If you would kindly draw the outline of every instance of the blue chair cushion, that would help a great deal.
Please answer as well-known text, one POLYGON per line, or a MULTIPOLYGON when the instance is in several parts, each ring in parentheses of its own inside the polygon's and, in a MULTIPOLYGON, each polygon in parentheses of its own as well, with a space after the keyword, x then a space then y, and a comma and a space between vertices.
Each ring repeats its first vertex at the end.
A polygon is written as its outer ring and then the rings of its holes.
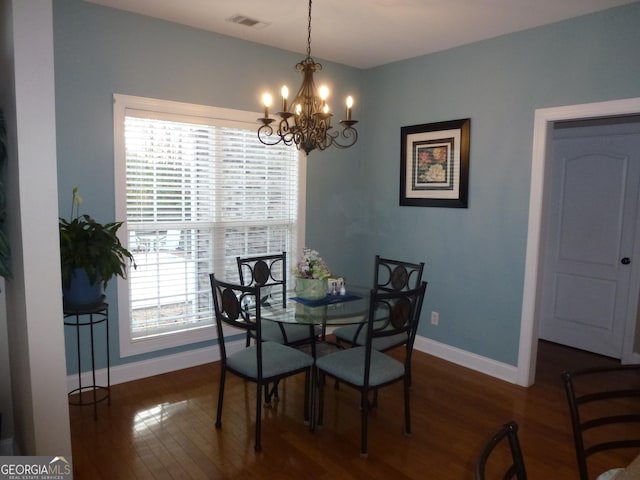
POLYGON ((379 337, 372 339, 372 345, 373 349, 380 351, 385 351, 395 347, 401 345, 405 344, 408 340, 408 336, 403 333, 398 334, 385 337, 379 337))
MULTIPOLYGON (((305 340, 311 341, 310 330, 309 326, 305 325, 287 324, 283 324, 284 330, 285 328, 288 343, 297 343, 307 341, 305 340)), ((263 341, 270 341, 282 344, 285 343, 279 324, 277 322, 269 321, 263 321, 261 324, 261 335, 263 341)))
MULTIPOLYGON (((337 338, 346 342, 351 343, 354 341, 354 337, 360 325, 349 325, 342 327, 337 328, 332 332, 337 338)), ((367 327, 363 325, 362 330, 358 336, 358 340, 364 339, 365 335, 363 335, 367 327)))
POLYGON ((612 469, 605 472, 599 475, 596 479, 597 480, 614 480, 620 478, 621 480, 625 478, 624 473, 625 470, 622 468, 615 468, 617 469, 612 469))
MULTIPOLYGON (((316 359, 316 366, 321 370, 339 379, 360 387, 364 385, 365 347, 355 347, 336 352, 316 359)), ((403 377, 405 373, 404 364, 397 360, 379 351, 372 350, 371 355, 371 361, 369 385, 373 387, 385 384, 403 377)))
MULTIPOLYGON (((406 343, 408 336, 403 333, 398 334, 386 337, 377 337, 372 340, 372 346, 375 350, 384 351, 399 345, 406 343)), ((348 326, 338 328, 333 331, 334 335, 339 339, 352 344, 359 325, 350 325, 348 326)), ((366 339, 367 325, 363 326, 356 339, 356 345, 365 346, 366 339)))
MULTIPOLYGON (((313 365, 313 358, 309 355, 294 348, 290 347, 274 342, 262 342, 262 358, 263 378, 268 378, 277 377, 292 371, 299 370, 313 365)), ((237 352, 227 357, 227 366, 232 369, 252 379, 257 379, 257 359, 256 346, 254 345, 237 352)))

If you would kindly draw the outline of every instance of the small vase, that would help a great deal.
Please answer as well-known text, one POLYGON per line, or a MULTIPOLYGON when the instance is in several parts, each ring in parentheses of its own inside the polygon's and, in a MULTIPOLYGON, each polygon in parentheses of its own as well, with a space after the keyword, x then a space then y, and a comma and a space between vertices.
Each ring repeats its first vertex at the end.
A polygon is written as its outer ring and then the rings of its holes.
POLYGON ((327 289, 328 283, 326 278, 323 279, 295 278, 295 290, 297 297, 308 300, 318 300, 324 298, 327 294, 327 289))

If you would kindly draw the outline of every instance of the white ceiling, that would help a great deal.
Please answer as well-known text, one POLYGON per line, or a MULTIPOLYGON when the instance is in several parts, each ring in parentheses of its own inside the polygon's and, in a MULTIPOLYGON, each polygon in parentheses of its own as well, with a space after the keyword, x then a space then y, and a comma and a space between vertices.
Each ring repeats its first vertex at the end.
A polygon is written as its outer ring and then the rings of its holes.
MULTIPOLYGON (((312 7, 312 56, 360 68, 367 68, 426 54, 618 6, 633 3, 638 0, 316 0, 312 7)), ((306 54, 307 40, 308 2, 301 0, 85 0, 90 2, 162 19, 287 50, 306 54), (242 15, 262 22, 259 28, 242 26, 225 20, 235 15, 242 15)))

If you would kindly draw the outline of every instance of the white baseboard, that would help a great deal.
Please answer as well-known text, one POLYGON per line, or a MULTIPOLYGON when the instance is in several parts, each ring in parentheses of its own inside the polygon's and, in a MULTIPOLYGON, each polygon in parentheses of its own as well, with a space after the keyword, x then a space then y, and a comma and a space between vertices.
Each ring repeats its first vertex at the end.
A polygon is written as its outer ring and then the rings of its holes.
MULTIPOLYGON (((219 358, 218 347, 214 346, 170 355, 110 367, 110 381, 111 385, 123 383, 190 367, 213 361, 219 358)), ((104 386, 107 384, 107 369, 103 368, 95 371, 96 384, 104 386)), ((67 388, 69 392, 78 387, 78 374, 67 375, 67 388)), ((93 380, 91 371, 84 371, 80 377, 83 386, 92 384, 93 380)))
MULTIPOLYGON (((114 385, 187 368, 188 368, 220 360, 219 349, 217 345, 150 359, 110 367, 110 383, 114 385)), ((107 385, 107 369, 96 370, 96 385, 107 385)), ((69 392, 78 387, 78 374, 67 375, 67 388, 69 392)), ((231 353, 244 347, 245 339, 227 343, 227 351, 231 353)), ((82 385, 88 385, 92 383, 91 371, 81 374, 82 385)))
MULTIPOLYGON (((218 345, 179 353, 111 367, 110 372, 111 385, 122 383, 208 363, 220 360, 218 345)), ((421 336, 417 336, 414 347, 418 350, 450 362, 512 383, 516 383, 517 371, 516 367, 468 352, 421 336)), ((96 384, 105 386, 107 379, 106 369, 96 370, 96 384)), ((67 377, 67 387, 70 391, 78 387, 78 375, 74 374, 67 377)), ((227 345, 227 350, 231 353, 236 350, 243 348, 245 340, 242 339, 227 345)), ((92 383, 91 372, 84 372, 81 377, 83 385, 88 385, 92 383)))
POLYGON ((517 367, 512 365, 507 364, 444 344, 422 336, 416 336, 414 347, 417 350, 437 357, 450 362, 479 372, 512 383, 517 384, 517 367))

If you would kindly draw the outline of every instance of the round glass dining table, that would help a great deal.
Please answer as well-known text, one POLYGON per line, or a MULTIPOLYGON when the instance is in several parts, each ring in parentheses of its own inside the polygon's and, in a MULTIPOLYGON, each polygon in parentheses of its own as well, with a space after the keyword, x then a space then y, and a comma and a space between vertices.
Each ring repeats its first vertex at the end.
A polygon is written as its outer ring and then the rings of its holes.
MULTIPOLYGON (((368 322, 370 299, 370 289, 363 287, 350 287, 344 295, 328 295, 323 299, 315 301, 302 300, 296 297, 295 291, 288 291, 285 304, 283 307, 282 295, 273 291, 261 299, 261 320, 291 324, 308 325, 311 332, 312 341, 309 345, 298 347, 304 350, 310 349, 310 353, 315 359, 333 352, 338 348, 342 348, 336 342, 326 340, 327 327, 332 327, 364 323, 368 322)), ((312 400, 311 415, 311 429, 315 430, 316 402, 312 400)), ((314 387, 311 396, 313 400, 315 387, 314 387)))
POLYGON ((353 286, 349 288, 345 295, 328 295, 323 299, 311 301, 297 298, 294 291, 287 292, 286 306, 283 306, 281 296, 272 293, 265 303, 264 298, 261 308, 261 319, 283 323, 322 326, 323 332, 327 326, 335 326, 365 323, 368 319, 370 288, 353 286))

